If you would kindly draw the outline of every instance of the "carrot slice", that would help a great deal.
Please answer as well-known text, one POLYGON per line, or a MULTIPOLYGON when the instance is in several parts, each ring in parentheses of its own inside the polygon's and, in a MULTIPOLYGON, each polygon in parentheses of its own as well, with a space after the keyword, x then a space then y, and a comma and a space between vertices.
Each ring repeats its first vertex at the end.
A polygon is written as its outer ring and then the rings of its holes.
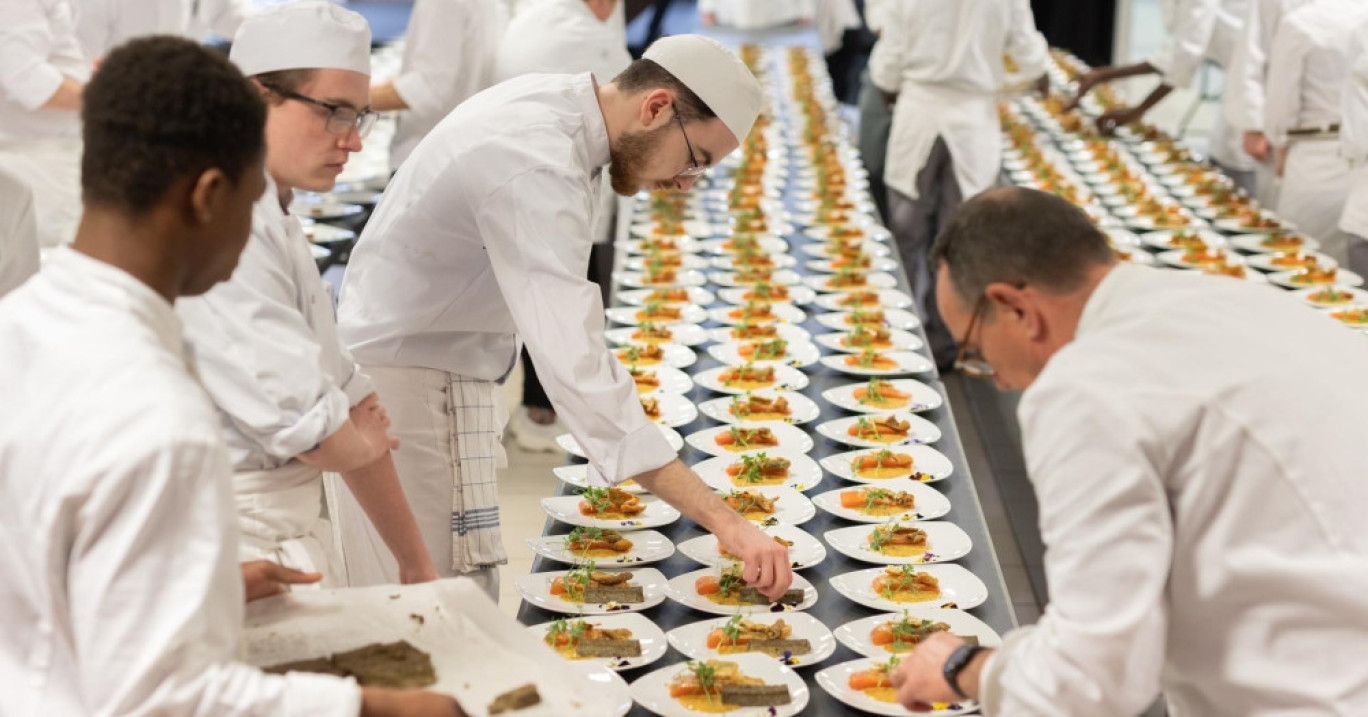
POLYGON ((850 689, 863 690, 879 687, 884 681, 882 673, 876 670, 868 670, 866 671, 856 672, 851 674, 848 682, 850 689))
POLYGON ((858 508, 864 505, 866 501, 865 496, 859 491, 845 491, 840 494, 841 507, 846 508, 858 508))
POLYGON ((678 684, 672 684, 669 689, 671 698, 676 698, 704 694, 701 685, 686 684, 682 685, 678 684))
POLYGON ((566 590, 564 586, 563 579, 558 577, 553 580, 549 590, 550 594, 555 595, 562 595, 566 593, 566 590))
POLYGON ((876 645, 892 644, 895 640, 893 631, 886 625, 880 625, 871 630, 871 641, 876 645))
POLYGON ((706 595, 720 592, 720 584, 717 576, 702 576, 697 579, 695 584, 696 592, 701 595, 706 595))

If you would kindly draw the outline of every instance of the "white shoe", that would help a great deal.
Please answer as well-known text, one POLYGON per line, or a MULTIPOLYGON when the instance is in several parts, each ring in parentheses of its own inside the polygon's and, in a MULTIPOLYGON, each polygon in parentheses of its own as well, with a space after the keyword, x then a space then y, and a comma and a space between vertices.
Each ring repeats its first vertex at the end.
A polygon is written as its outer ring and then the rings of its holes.
POLYGON ((529 452, 558 452, 563 450, 556 442, 555 438, 568 431, 558 419, 550 424, 539 424, 531 419, 526 407, 520 406, 514 415, 510 424, 515 442, 520 449, 529 452))

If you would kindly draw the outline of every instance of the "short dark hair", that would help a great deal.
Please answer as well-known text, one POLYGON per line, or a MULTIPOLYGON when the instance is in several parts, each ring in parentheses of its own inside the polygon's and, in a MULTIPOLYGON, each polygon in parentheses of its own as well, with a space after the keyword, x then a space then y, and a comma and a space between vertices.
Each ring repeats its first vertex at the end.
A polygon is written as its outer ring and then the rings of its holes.
POLYGON ((957 294, 967 303, 977 301, 990 283, 1032 284, 1048 291, 1067 292, 1083 286, 1088 268, 1114 263, 1116 259, 1105 235, 1094 226, 1085 212, 1064 199, 1046 192, 1026 188, 1006 187, 987 191, 964 203, 931 248, 932 267, 948 266, 950 279, 957 294))
POLYGON ((228 60, 188 40, 167 36, 154 36, 131 41, 110 52, 84 91, 82 112, 84 148, 81 178, 84 202, 141 214, 153 208, 174 182, 185 176, 218 167, 235 183, 264 150, 265 107, 257 91, 228 60))
POLYGON ((623 92, 629 94, 657 89, 667 89, 675 95, 676 101, 675 109, 678 113, 681 121, 686 122, 716 118, 716 113, 678 78, 659 64, 650 59, 639 59, 634 61, 612 81, 623 92))
POLYGON ((268 102, 272 105, 280 104, 285 98, 279 95, 279 91, 290 92, 298 92, 316 76, 318 70, 314 68, 303 68, 272 71, 254 75, 250 78, 255 80, 270 92, 268 102))

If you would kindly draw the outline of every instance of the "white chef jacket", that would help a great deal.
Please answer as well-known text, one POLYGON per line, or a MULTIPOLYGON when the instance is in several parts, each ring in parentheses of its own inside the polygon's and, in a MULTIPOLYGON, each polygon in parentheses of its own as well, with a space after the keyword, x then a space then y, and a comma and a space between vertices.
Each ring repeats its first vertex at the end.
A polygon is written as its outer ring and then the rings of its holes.
POLYGON ((83 83, 90 78, 90 66, 82 52, 76 35, 73 8, 66 0, 6 0, 0 3, 0 145, 56 136, 77 137, 81 131, 77 112, 40 109, 55 94, 65 76, 83 83))
POLYGON ((37 230, 30 188, 19 177, 0 167, 0 298, 20 285, 39 270, 40 259, 37 230))
POLYGON ((1181 88, 1190 86, 1203 61, 1209 59, 1223 67, 1228 67, 1239 40, 1250 0, 1161 0, 1161 12, 1164 24, 1171 37, 1146 60, 1163 75, 1165 84, 1181 88))
POLYGON ((1237 41, 1227 70, 1222 100, 1223 119, 1239 133, 1262 130, 1265 101, 1265 87, 1268 69, 1268 59, 1277 30, 1287 13, 1314 0, 1251 0, 1243 27, 1237 41))
POLYGON ((1368 452, 1361 430, 1368 422, 1368 397, 1368 341, 1274 289, 1236 280, 1122 264, 1110 272, 1087 301, 1073 341, 1056 353, 1021 399, 1019 414, 1029 475, 1038 499, 1051 601, 1037 626, 1013 632, 986 665, 981 681, 987 715, 1119 715, 1140 713, 1162 688, 1173 716, 1368 715, 1368 534, 1362 528, 1368 488, 1363 478, 1368 452))
POLYGON ((409 108, 400 113, 391 146, 391 168, 396 169, 409 157, 421 139, 460 103, 492 84, 498 42, 503 30, 498 7, 487 0, 416 0, 407 31, 399 75, 393 80, 395 89, 409 108))
POLYGON ((699 14, 714 14, 718 24, 738 29, 758 29, 779 26, 795 22, 801 19, 811 19, 814 14, 816 0, 697 0, 699 14))
POLYGON ((187 25, 185 32, 186 36, 199 41, 204 41, 215 35, 227 39, 233 38, 245 18, 251 13, 253 8, 250 0, 189 0, 190 6, 187 25))
POLYGON ((434 129, 395 176, 355 248, 343 284, 339 314, 340 337, 363 365, 430 368, 484 381, 504 380, 518 357, 521 337, 538 369, 538 375, 559 416, 587 452, 595 481, 615 483, 669 463, 676 455, 643 413, 631 378, 608 350, 603 337, 603 308, 599 288, 586 279, 597 193, 610 145, 591 74, 576 75, 528 75, 504 82, 465 102, 434 129))
POLYGON ((181 35, 187 31, 190 9, 189 0, 75 0, 77 4, 77 33, 85 55, 91 58, 101 58, 114 48, 133 38, 156 34, 181 35))
POLYGON ((872 33, 879 35, 887 21, 888 9, 899 0, 866 0, 864 8, 865 24, 872 33))
POLYGON ((239 571, 227 463, 211 406, 187 369, 177 317, 168 301, 128 274, 67 248, 60 248, 38 276, 0 302, 0 372, 24 379, 7 381, 0 438, 0 610, 6 625, 0 632, 0 711, 7 715, 145 714, 354 715, 360 711, 360 691, 353 681, 319 675, 272 676, 233 661, 241 629, 244 595, 239 571))
POLYGON ((1349 40, 1352 30, 1368 18, 1368 4, 1359 0, 1317 0, 1286 15, 1277 32, 1270 55, 1264 123, 1264 131, 1275 145, 1287 144, 1287 130, 1300 127, 1320 127, 1339 122, 1341 115, 1341 93, 1345 81, 1349 40))
POLYGON ((600 21, 583 0, 531 0, 520 6, 519 13, 510 22, 498 47, 495 77, 498 82, 529 73, 568 73, 591 72, 600 82, 609 82, 630 65, 632 58, 626 47, 625 26, 622 21, 623 3, 616 3, 615 14, 606 21, 600 21))
POLYGON ((1351 165, 1348 196, 1339 223, 1339 229, 1363 237, 1368 237, 1368 21, 1358 25, 1351 34, 1346 57, 1347 76, 1342 92, 1341 111, 1340 149, 1351 165))
POLYGON ((814 9, 813 24, 817 30, 825 53, 833 53, 841 47, 844 34, 847 29, 858 29, 861 25, 859 13, 853 0, 816 0, 814 9))
POLYGON ((275 182, 267 175, 267 190, 254 206, 251 235, 231 280, 221 283, 202 296, 179 300, 177 306, 200 378, 218 409, 234 471, 257 471, 278 468, 314 448, 348 421, 350 408, 374 391, 373 385, 338 340, 331 292, 322 281, 299 220, 282 209, 275 182))
POLYGON ((995 184, 1002 156, 996 93, 1007 82, 1002 56, 1010 52, 1021 69, 1021 75, 1034 78, 1043 74, 1049 61, 1048 46, 1036 29, 1027 0, 904 0, 883 8, 885 26, 869 60, 870 79, 877 88, 900 95, 894 110, 884 178, 888 187, 916 200, 916 180, 938 136, 945 140, 954 161, 955 173, 963 196, 967 199, 995 184))

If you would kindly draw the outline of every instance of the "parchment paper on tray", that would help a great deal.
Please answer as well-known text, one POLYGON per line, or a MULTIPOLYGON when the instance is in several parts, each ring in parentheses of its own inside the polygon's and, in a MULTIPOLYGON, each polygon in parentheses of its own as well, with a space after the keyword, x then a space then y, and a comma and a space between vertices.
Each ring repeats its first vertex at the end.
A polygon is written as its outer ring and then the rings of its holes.
POLYGON ((542 704, 507 714, 519 717, 599 717, 626 714, 632 703, 626 684, 605 666, 567 662, 511 618, 502 613, 477 585, 464 577, 417 585, 298 591, 248 604, 244 636, 247 663, 263 667, 318 658, 376 643, 406 641, 429 655, 438 681, 427 689, 454 695, 468 714, 484 717, 497 696, 527 684, 536 684, 542 704))

